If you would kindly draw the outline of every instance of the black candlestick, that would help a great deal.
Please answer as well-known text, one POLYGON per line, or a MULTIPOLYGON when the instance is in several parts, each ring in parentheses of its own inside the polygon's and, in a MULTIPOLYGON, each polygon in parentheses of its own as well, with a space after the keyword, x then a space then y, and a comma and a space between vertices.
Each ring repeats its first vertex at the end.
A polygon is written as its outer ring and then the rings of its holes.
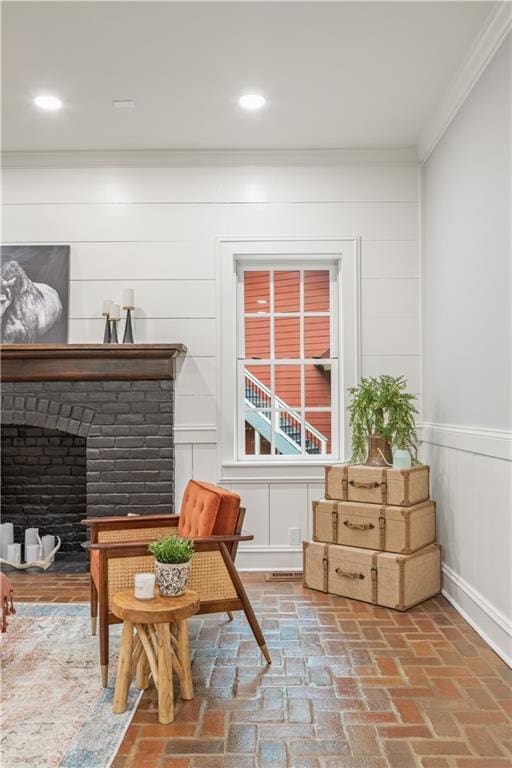
POLYGON ((111 338, 110 342, 115 344, 118 343, 118 336, 117 327, 118 319, 112 319, 111 322, 111 338))
POLYGON ((105 315, 105 327, 104 332, 103 343, 111 343, 111 327, 109 315, 105 315))
POLYGON ((131 313, 132 307, 125 307, 127 313, 124 332, 123 340, 123 344, 134 343, 132 323, 131 317, 131 313))

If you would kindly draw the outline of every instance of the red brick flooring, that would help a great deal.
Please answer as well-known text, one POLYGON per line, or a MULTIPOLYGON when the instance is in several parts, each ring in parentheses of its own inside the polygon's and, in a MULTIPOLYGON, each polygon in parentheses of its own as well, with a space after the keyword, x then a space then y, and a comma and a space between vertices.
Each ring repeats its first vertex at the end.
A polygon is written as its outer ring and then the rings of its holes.
MULTIPOLYGON (((440 596, 404 614, 310 591, 295 583, 267 583, 261 575, 244 576, 274 660, 270 669, 263 664, 245 620, 238 614, 231 624, 222 615, 195 619, 190 622, 195 698, 191 703, 177 702, 175 723, 164 727, 157 723, 155 692, 149 690, 144 696, 112 768, 378 768, 509 768, 512 764, 512 671, 493 653, 454 609, 440 596)), ((80 575, 13 575, 17 600, 76 601, 87 599, 87 578, 80 575)))

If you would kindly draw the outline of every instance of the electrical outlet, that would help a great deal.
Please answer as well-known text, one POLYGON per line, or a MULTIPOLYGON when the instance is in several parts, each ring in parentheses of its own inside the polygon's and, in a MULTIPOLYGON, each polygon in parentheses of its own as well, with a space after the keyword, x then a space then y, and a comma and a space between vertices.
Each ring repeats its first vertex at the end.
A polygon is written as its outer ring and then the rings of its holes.
POLYGON ((295 547, 299 547, 301 544, 301 528, 288 528, 288 534, 289 546, 295 547))

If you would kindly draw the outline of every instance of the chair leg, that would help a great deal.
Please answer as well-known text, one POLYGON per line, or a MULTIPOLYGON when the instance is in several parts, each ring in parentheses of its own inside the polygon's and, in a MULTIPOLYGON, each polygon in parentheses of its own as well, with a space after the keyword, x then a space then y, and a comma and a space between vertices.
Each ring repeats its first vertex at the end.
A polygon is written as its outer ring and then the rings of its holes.
POLYGON ((233 621, 233 613, 230 611, 225 612, 227 613, 228 619, 229 621, 233 621))
POLYGON ((96 636, 97 626, 98 604, 98 592, 91 576, 90 589, 90 606, 91 628, 91 634, 96 636))
POLYGON ((107 688, 108 682, 109 645, 108 608, 100 605, 99 626, 100 663, 101 678, 102 686, 107 688))
POLYGON ((271 665, 271 658, 266 644, 265 639, 245 589, 228 550, 224 543, 220 542, 220 551, 236 592, 242 604, 244 612, 251 627, 254 636, 267 663, 271 665))

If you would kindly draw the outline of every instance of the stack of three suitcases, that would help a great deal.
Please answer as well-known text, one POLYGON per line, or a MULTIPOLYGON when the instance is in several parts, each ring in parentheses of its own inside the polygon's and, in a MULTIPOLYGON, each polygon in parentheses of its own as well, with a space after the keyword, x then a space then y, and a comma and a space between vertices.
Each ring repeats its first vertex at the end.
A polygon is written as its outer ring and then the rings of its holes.
POLYGON ((313 542, 304 542, 304 584, 310 588, 403 611, 437 594, 441 588, 441 553, 436 541, 436 505, 429 497, 429 466, 420 465, 407 469, 400 469, 345 464, 325 467, 325 499, 313 502, 313 542))

